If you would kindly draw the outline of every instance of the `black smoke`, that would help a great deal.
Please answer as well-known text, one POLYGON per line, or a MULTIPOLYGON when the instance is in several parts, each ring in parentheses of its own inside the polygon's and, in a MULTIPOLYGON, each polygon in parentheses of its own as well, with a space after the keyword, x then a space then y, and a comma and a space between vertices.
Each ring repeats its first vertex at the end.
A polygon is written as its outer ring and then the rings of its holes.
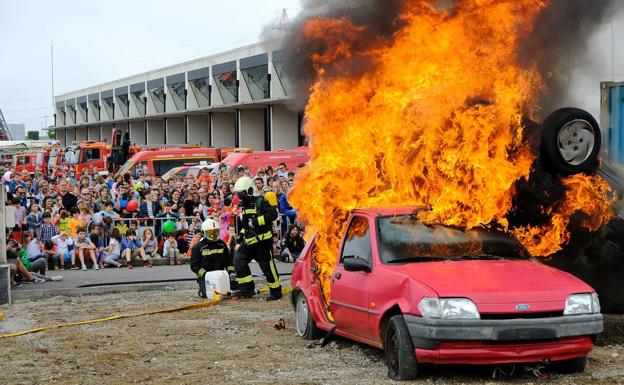
POLYGON ((600 66, 604 63, 595 63, 596 59, 590 56, 589 42, 594 34, 605 22, 607 18, 616 13, 620 6, 624 5, 624 0, 551 0, 546 8, 542 11, 537 20, 532 34, 521 43, 520 50, 520 56, 526 66, 536 64, 547 86, 547 90, 540 100, 540 107, 544 116, 560 106, 560 102, 569 100, 568 95, 584 91, 572 87, 568 74, 575 72, 574 65, 583 65, 585 72, 596 73, 590 69, 600 66))
MULTIPOLYGON (((311 57, 316 53, 324 53, 328 48, 324 41, 306 39, 302 32, 302 25, 308 20, 316 17, 341 19, 346 18, 356 25, 365 28, 356 48, 362 48, 373 42, 378 42, 380 38, 389 40, 396 31, 401 28, 401 22, 397 18, 406 0, 345 0, 341 1, 325 0, 302 0, 303 10, 299 18, 291 28, 291 32, 286 39, 286 56, 285 67, 290 79, 297 79, 293 82, 300 107, 304 107, 309 96, 308 89, 315 79, 316 74, 311 57)), ((370 58, 362 56, 356 56, 348 60, 350 64, 341 66, 341 69, 353 72, 363 72, 370 68, 370 58)))
MULTIPOLYGON (((528 67, 536 64, 546 84, 547 90, 540 100, 540 106, 544 116, 553 111, 571 93, 583 92, 576 89, 571 89, 567 74, 574 71, 574 63, 584 62, 584 68, 591 67, 592 58, 588 56, 588 45, 592 36, 604 22, 624 5, 624 0, 550 0, 537 19, 533 32, 521 42, 519 52, 523 64, 528 67)), ((393 34, 403 26, 398 17, 405 4, 415 0, 345 0, 341 1, 327 0, 302 0, 303 11, 291 27, 290 32, 286 39, 286 57, 285 67, 294 85, 298 103, 301 108, 307 103, 309 87, 314 82, 316 74, 311 57, 315 53, 324 53, 328 48, 324 41, 304 39, 301 27, 306 20, 317 17, 332 18, 346 18, 356 25, 365 28, 358 45, 365 46, 374 42, 378 44, 379 38, 390 40, 393 34)), ((357 56, 334 70, 347 71, 365 71, 371 68, 370 63, 372 58, 357 56)), ((428 0, 440 9, 453 9, 455 4, 463 0, 428 0)))

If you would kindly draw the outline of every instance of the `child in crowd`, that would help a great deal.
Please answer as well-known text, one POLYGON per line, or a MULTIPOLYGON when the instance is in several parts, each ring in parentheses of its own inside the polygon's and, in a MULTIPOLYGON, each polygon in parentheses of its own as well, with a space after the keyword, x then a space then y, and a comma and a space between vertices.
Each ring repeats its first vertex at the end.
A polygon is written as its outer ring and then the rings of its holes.
POLYGON ((179 231, 178 231, 176 235, 177 235, 177 241, 178 247, 181 253, 182 254, 186 254, 188 251, 190 247, 189 247, 193 237, 191 236, 189 239, 188 230, 183 229, 179 231))
MULTIPOLYGON (((105 267, 107 265, 115 266, 118 268, 122 266, 118 261, 121 257, 121 245, 122 239, 121 234, 118 228, 113 228, 110 233, 110 241, 108 246, 104 250, 104 259, 103 263, 101 267, 105 267)), ((132 270, 132 265, 128 262, 128 268, 132 270)))
POLYGON ((27 229, 24 227, 27 223, 25 219, 27 215, 27 212, 25 207, 21 205, 20 200, 17 196, 12 199, 12 203, 14 207, 14 218, 16 226, 23 230, 27 229))
POLYGON ((43 222, 43 216, 39 209, 37 202, 33 202, 30 207, 30 211, 28 215, 27 215, 25 219, 28 227, 28 231, 33 232, 38 232, 39 228, 43 222))
POLYGON ((141 248, 143 249, 143 254, 150 258, 159 258, 158 251, 158 244, 151 229, 152 228, 144 228, 143 235, 141 243, 142 244, 141 248))
POLYGON ((186 207, 182 206, 178 209, 178 213, 180 217, 181 218, 177 220, 176 225, 176 230, 180 231, 184 229, 187 230, 189 229, 189 224, 186 219, 182 219, 186 217, 185 208, 186 207))
POLYGON ((152 267, 151 263, 147 259, 145 252, 142 248, 142 244, 137 238, 135 229, 131 228, 127 230, 126 236, 122 240, 122 256, 124 256, 129 263, 129 266, 131 266, 130 262, 132 257, 140 256, 144 261, 144 267, 152 267))
POLYGON ((196 232, 193 237, 193 238, 188 247, 188 249, 186 253, 186 255, 190 257, 192 255, 192 251, 193 247, 201 241, 202 237, 201 233, 197 232, 196 232))
POLYGON ((232 254, 236 251, 237 247, 237 239, 235 227, 234 225, 229 225, 228 227, 228 231, 224 238, 224 243, 225 241, 229 249, 232 254))
POLYGON ((104 218, 109 217, 113 218, 114 219, 120 218, 120 215, 115 211, 114 210, 114 205, 112 201, 106 201, 104 204, 104 210, 101 212, 104 218))
POLYGON ((65 270, 65 262, 70 262, 75 258, 72 258, 73 253, 69 250, 70 246, 73 246, 73 240, 67 235, 67 231, 63 231, 58 235, 54 236, 52 239, 56 246, 56 257, 58 260, 60 265, 60 269, 65 270))
POLYGON ((42 252, 42 243, 38 240, 36 232, 27 231, 23 234, 26 240, 26 249, 27 257, 30 262, 33 262, 39 259, 44 258, 45 260, 45 256, 42 252))
POLYGON ((103 249, 105 245, 103 238, 100 235, 100 227, 94 223, 90 223, 88 228, 89 232, 89 238, 92 243, 96 246, 95 252, 97 264, 100 265, 103 259, 103 249))
POLYGON ((43 213, 43 223, 39 229, 39 237, 42 242, 50 241, 52 238, 58 234, 57 227, 52 222, 52 216, 49 212, 43 213))
POLYGON ((65 232, 69 234, 70 233, 68 224, 70 220, 69 216, 69 212, 65 209, 64 208, 59 211, 59 213, 58 228, 59 232, 65 232))
POLYGON ((83 228, 87 225, 82 221, 78 207, 72 207, 70 210, 71 215, 71 219, 69 220, 67 225, 70 235, 75 239, 78 235, 78 229, 83 228))
MULTIPOLYGON (((94 245, 86 235, 87 230, 83 227, 77 229, 78 236, 74 240, 74 244, 76 249, 76 253, 80 261, 81 265, 80 269, 85 272, 87 269, 85 262, 85 254, 88 254, 93 264, 93 270, 99 270, 99 268, 95 255, 96 246, 94 245)), ((73 270, 77 270, 78 268, 75 264, 75 257, 72 261, 72 265, 74 265, 73 270)))
POLYGON ((44 258, 47 262, 48 268, 51 269, 55 269, 56 250, 55 245, 51 240, 47 240, 43 242, 42 243, 42 250, 44 257, 44 258))
POLYGON ((181 263, 179 259, 180 253, 175 237, 175 233, 169 233, 163 247, 163 257, 170 258, 170 265, 180 265, 181 263))

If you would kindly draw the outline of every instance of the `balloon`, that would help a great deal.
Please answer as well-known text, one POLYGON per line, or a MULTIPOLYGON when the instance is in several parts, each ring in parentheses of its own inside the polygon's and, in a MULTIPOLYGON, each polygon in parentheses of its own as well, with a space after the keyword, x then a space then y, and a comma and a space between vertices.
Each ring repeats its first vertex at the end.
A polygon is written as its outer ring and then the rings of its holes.
POLYGON ((8 171, 4 173, 3 180, 6 183, 10 183, 11 173, 11 171, 8 171))
POLYGON ((173 221, 169 220, 164 223, 162 228, 163 232, 164 233, 168 233, 172 232, 175 228, 175 224, 173 221))
POLYGON ((125 210, 129 212, 133 212, 137 210, 139 205, 138 206, 138 202, 134 200, 128 202, 125 208, 125 210))
POLYGON ((143 184, 141 182, 137 182, 134 186, 134 190, 138 190, 143 189, 143 184))

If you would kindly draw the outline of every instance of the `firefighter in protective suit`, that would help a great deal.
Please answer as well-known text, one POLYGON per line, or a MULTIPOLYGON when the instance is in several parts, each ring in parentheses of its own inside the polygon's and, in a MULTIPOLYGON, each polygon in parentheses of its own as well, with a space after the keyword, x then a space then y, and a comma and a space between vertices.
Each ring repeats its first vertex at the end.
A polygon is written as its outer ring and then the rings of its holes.
POLYGON ((273 241, 272 222, 278 218, 278 212, 274 203, 269 203, 263 196, 253 197, 253 180, 247 176, 243 176, 236 181, 234 189, 239 198, 242 211, 241 229, 239 239, 240 246, 234 255, 234 262, 239 290, 235 291, 235 295, 239 297, 252 297, 255 292, 255 286, 249 263, 255 258, 266 278, 270 293, 267 301, 282 299, 282 290, 278 274, 272 256, 272 247, 273 241))
POLYGON ((235 274, 231 255, 227 246, 224 241, 220 239, 220 231, 218 223, 213 219, 209 218, 202 223, 202 232, 203 238, 192 249, 190 264, 191 269, 197 276, 197 280, 200 289, 198 294, 202 297, 206 298, 205 274, 209 271, 226 270, 230 275, 230 282, 234 279, 235 274))

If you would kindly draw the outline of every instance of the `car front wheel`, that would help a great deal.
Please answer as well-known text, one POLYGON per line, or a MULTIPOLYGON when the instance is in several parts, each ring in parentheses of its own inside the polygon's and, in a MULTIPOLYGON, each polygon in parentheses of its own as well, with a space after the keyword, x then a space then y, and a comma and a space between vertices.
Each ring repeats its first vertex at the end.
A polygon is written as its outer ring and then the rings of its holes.
POLYGON ((385 360, 388 368, 388 376, 393 380, 403 381, 415 379, 418 374, 418 366, 415 354, 415 350, 405 321, 402 315, 395 315, 389 319, 385 330, 384 343, 385 360))
POLYGON ((303 292, 299 292, 296 298, 295 306, 296 335, 300 337, 309 340, 313 340, 319 338, 321 333, 310 313, 307 300, 303 292))

